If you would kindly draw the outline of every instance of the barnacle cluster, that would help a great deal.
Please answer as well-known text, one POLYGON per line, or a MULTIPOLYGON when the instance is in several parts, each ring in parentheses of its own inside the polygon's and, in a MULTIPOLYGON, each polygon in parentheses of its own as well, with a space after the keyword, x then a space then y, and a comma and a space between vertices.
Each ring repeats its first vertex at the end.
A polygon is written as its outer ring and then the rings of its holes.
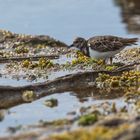
POLYGON ((75 68, 75 67, 77 68, 88 69, 101 70, 112 71, 116 69, 116 67, 117 69, 119 65, 115 64, 117 63, 111 65, 105 64, 104 60, 102 59, 97 59, 85 56, 81 51, 76 51, 74 57, 74 59, 70 62, 66 63, 65 66, 67 68, 75 68))
POLYGON ((110 76, 109 74, 101 73, 99 75, 97 79, 96 77, 96 83, 98 87, 102 87, 105 88, 103 87, 107 88, 106 87, 112 88, 125 87, 138 86, 140 83, 140 71, 127 71, 123 72, 120 76, 110 76))
POLYGON ((42 68, 46 68, 45 67, 49 68, 54 66, 53 62, 48 59, 44 58, 40 58, 38 62, 38 66, 42 68))
POLYGON ((122 62, 127 63, 133 63, 135 61, 136 62, 140 61, 140 47, 138 47, 136 48, 126 49, 122 51, 118 54, 117 53, 116 58, 122 62))
POLYGON ((103 60, 101 58, 100 60, 96 60, 96 59, 85 56, 82 52, 78 51, 77 50, 74 56, 75 57, 70 63, 66 63, 65 66, 70 67, 74 67, 80 65, 84 67, 85 65, 85 67, 97 65, 102 65, 103 64, 103 60))
POLYGON ((29 49, 28 48, 23 46, 18 46, 20 47, 15 48, 14 52, 15 50, 15 53, 19 54, 26 53, 30 52, 29 51, 29 49))
POLYGON ((31 102, 32 101, 36 98, 36 94, 32 91, 31 90, 27 90, 25 91, 24 91, 22 95, 22 99, 27 102, 31 102))
POLYGON ((12 32, 5 30, 0 30, 0 31, 5 38, 8 37, 6 38, 11 37, 13 36, 12 32))
POLYGON ((130 105, 130 103, 135 105, 135 106, 139 108, 140 106, 140 87, 131 87, 127 88, 127 89, 124 96, 125 100, 125 102, 129 103, 130 105))
POLYGON ((34 69, 32 68, 40 67, 42 69, 46 68, 50 68, 54 66, 53 62, 50 60, 45 58, 41 58, 37 61, 39 62, 33 62, 29 60, 23 60, 21 63, 22 67, 25 68, 34 69))
POLYGON ((110 127, 100 126, 94 127, 90 129, 81 129, 70 132, 65 132, 61 134, 55 134, 49 139, 54 140, 111 140, 116 136, 120 134, 125 130, 131 127, 131 125, 127 124, 123 124, 121 125, 120 125, 116 127, 110 127))

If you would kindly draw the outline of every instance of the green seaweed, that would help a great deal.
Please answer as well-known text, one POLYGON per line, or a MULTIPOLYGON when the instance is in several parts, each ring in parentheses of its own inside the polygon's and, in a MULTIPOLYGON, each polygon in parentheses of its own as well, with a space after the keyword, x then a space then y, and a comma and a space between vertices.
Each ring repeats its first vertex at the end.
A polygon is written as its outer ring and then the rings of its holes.
POLYGON ((94 122, 98 121, 98 117, 97 114, 89 114, 81 116, 79 120, 78 119, 78 124, 84 126, 90 125, 96 123, 94 122))

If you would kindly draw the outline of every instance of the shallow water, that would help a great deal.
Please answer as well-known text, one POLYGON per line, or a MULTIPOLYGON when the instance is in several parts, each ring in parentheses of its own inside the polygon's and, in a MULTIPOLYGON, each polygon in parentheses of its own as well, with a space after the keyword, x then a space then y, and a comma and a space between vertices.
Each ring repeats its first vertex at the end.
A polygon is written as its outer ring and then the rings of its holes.
MULTIPOLYGON (((70 44, 75 36, 80 36, 88 38, 94 35, 103 35, 108 34, 122 36, 132 37, 139 36, 135 34, 136 31, 133 32, 129 30, 127 22, 123 23, 124 17, 121 16, 122 8, 116 5, 114 0, 78 0, 80 1, 71 0, 55 0, 0 0, 0 29, 4 29, 12 31, 12 32, 30 34, 46 34, 56 38, 70 44)), ((10 109, 10 114, 7 114, 2 122, 0 122, 0 134, 5 134, 6 127, 13 126, 35 123, 41 120, 52 120, 66 117, 68 112, 72 111, 76 111, 81 106, 94 104, 99 103, 107 100, 96 100, 92 97, 86 97, 86 102, 80 102, 78 97, 68 92, 68 93, 59 94, 55 94, 44 98, 34 102, 30 104, 24 104, 10 109), (45 99, 52 98, 57 98, 59 102, 59 106, 55 108, 51 109, 42 104, 45 99)), ((0 83, 4 85, 9 84, 16 84, 23 85, 28 83, 25 81, 20 81, 10 80, 4 78, 0 80, 0 83)), ((115 99, 112 101, 118 102, 118 106, 122 104, 121 99, 115 99)))
POLYGON ((41 120, 45 121, 49 121, 66 118, 73 118, 78 115, 80 115, 79 109, 82 107, 86 107, 90 105, 97 105, 103 103, 103 102, 116 103, 117 107, 123 107, 125 104, 122 98, 113 99, 107 100, 109 99, 97 99, 93 96, 87 97, 77 97, 74 92, 68 93, 70 92, 65 92, 67 93, 60 93, 52 95, 36 101, 32 103, 20 105, 11 109, 9 109, 7 114, 6 114, 4 119, 0 124, 0 133, 1 135, 5 135, 9 134, 8 129, 6 129, 10 126, 11 127, 15 127, 21 125, 29 125, 38 123, 41 120), (44 105, 45 100, 50 99, 52 98, 56 98, 58 101, 58 106, 53 108, 50 108, 44 105), (69 115, 70 112, 76 112, 76 114, 74 115, 69 115))
POLYGON ((85 0, 87 1, 81 0, 77 1, 73 0, 60 0, 59 2, 56 0, 20 0, 22 1, 16 0, 0 0, 0 29, 6 29, 17 33, 36 34, 46 34, 56 38, 65 42, 69 44, 76 36, 80 36, 88 38, 94 35, 100 35, 109 34, 121 36, 136 36, 133 34, 128 34, 127 30, 125 26, 122 22, 121 12, 119 7, 115 5, 115 0, 85 0))

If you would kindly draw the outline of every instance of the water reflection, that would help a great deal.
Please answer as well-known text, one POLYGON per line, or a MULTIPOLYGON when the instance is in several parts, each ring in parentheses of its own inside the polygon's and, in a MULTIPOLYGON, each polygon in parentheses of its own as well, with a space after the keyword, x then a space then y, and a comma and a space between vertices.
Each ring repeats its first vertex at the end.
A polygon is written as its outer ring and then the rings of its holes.
POLYGON ((70 93, 75 96, 76 96, 76 97, 81 103, 84 102, 88 101, 89 98, 91 98, 95 100, 107 100, 105 99, 109 100, 116 99, 122 97, 124 93, 124 90, 116 89, 108 89, 100 90, 102 89, 98 90, 100 89, 90 88, 90 89, 88 88, 86 89, 78 90, 74 90, 74 92, 70 93))
MULTIPOLYGON (((78 102, 82 103, 84 102, 88 102, 89 97, 90 98, 96 100, 107 100, 105 99, 109 100, 116 99, 123 96, 124 92, 124 90, 116 89, 109 89, 103 90, 99 89, 101 90, 94 88, 84 88, 86 89, 79 90, 75 90, 71 92, 70 91, 71 96, 74 96, 78 101, 78 102)), ((49 96, 50 95, 46 93, 45 95, 43 94, 42 94, 39 96, 35 96, 33 100, 28 102, 24 99, 22 91, 14 92, 13 90, 12 92, 8 90, 4 92, 4 90, 0 95, 0 109, 5 109, 20 105, 25 103, 29 103, 33 101, 41 98, 45 96, 49 96)), ((64 90, 62 93, 58 93, 58 95, 63 94, 64 90)))
MULTIPOLYGON (((12 104, 16 103, 15 107, 13 107, 7 110, 1 109, 0 112, 0 135, 7 135, 7 128, 12 127, 14 127, 22 125, 27 125, 35 123, 37 123, 39 120, 50 121, 63 118, 74 117, 79 114, 79 109, 82 107, 87 107, 91 105, 97 105, 106 102, 112 103, 115 102, 117 106, 124 106, 123 98, 117 98, 116 100, 115 95, 116 97, 120 97, 123 95, 115 94, 111 94, 111 92, 108 96, 92 89, 84 89, 82 92, 78 91, 60 93, 54 94, 35 101, 31 103, 25 104, 20 105, 16 104, 20 102, 17 101, 21 98, 20 97, 18 93, 12 100, 12 93, 7 96, 11 96, 11 101, 9 97, 7 99, 7 103, 12 104), (47 107, 44 103, 46 100, 54 98, 57 99, 59 103, 57 107, 51 108, 47 107), (77 113, 73 116, 70 116, 68 112, 73 112, 77 113), (106 98, 109 97, 109 99, 106 98), (17 100, 14 99, 18 98, 17 99, 17 100)), ((7 108, 6 100, 6 98, 4 103, 3 101, 3 106, 5 102, 5 105, 7 108)), ((2 100, 2 98, 0 98, 0 103, 2 100)))
POLYGON ((121 14, 123 19, 123 22, 126 23, 127 26, 126 26, 129 33, 134 33, 139 34, 140 32, 140 1, 138 0, 115 0, 115 2, 119 7, 120 5, 121 10, 121 14))

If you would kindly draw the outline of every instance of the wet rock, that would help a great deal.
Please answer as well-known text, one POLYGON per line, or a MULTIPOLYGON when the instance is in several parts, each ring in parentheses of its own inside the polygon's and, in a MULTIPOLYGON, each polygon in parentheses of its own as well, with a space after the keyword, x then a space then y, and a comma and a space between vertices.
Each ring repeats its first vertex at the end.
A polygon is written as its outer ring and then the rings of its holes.
POLYGON ((5 109, 1 109, 0 112, 0 122, 3 121, 7 112, 5 109))
POLYGON ((116 127, 123 124, 123 123, 128 122, 124 119, 118 118, 111 118, 113 119, 104 120, 103 122, 99 122, 98 126, 99 125, 101 125, 107 127, 116 127))
POLYGON ((22 127, 23 126, 19 125, 15 127, 9 127, 8 126, 7 131, 11 133, 15 133, 21 129, 22 127))
POLYGON ((127 130, 123 130, 125 131, 123 132, 111 140, 140 140, 140 121, 137 125, 136 123, 135 126, 127 130))
POLYGON ((59 100, 55 99, 51 98, 53 99, 45 100, 44 104, 45 106, 53 108, 54 107, 58 106, 58 101, 59 100))

